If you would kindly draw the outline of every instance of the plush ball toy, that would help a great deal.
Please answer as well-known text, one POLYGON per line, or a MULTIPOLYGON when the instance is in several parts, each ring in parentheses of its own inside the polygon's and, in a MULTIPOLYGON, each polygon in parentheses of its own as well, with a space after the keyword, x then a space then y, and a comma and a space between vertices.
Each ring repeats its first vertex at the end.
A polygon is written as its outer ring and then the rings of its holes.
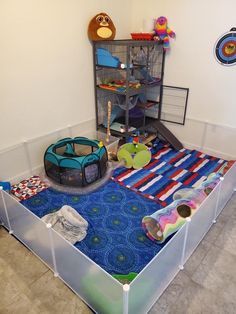
POLYGON ((167 26, 167 18, 163 16, 162 16, 158 18, 155 23, 155 27, 154 30, 156 35, 162 40, 163 40, 164 44, 164 49, 167 50, 170 48, 169 43, 169 35, 172 39, 173 38, 175 37, 175 33, 167 26))
POLYGON ((116 29, 110 17, 105 13, 100 13, 93 17, 89 24, 88 29, 88 35, 89 39, 93 41, 106 40, 111 40, 115 39, 116 29))

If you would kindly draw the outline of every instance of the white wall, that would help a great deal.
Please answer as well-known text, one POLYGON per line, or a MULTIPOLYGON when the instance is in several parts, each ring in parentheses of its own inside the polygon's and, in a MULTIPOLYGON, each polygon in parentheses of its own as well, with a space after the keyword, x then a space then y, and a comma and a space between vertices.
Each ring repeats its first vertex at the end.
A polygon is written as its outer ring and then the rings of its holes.
POLYGON ((117 29, 117 38, 128 38, 131 31, 140 31, 145 26, 150 25, 153 18, 164 15, 168 17, 170 26, 177 34, 176 40, 171 40, 171 53, 166 57, 165 83, 170 85, 188 87, 190 91, 187 115, 189 124, 184 127, 170 126, 184 143, 191 143, 195 145, 201 141, 201 134, 197 140, 198 130, 204 128, 204 124, 196 126, 191 122, 191 118, 228 126, 231 136, 221 127, 218 132, 210 132, 212 128, 208 128, 208 138, 207 145, 214 150, 236 157, 236 149, 232 144, 232 138, 236 137, 236 103, 234 93, 236 78, 236 66, 225 67, 216 62, 213 55, 213 47, 218 37, 235 25, 235 16, 236 4, 235 0, 210 0, 206 1, 180 0, 174 2, 170 0, 148 0, 144 2, 140 0, 122 0, 118 2, 103 0, 39 0, 0 0, 0 149, 14 144, 24 139, 32 138, 79 122, 95 118, 94 102, 92 48, 87 36, 87 27, 90 19, 98 12, 105 11, 112 17, 117 29))
POLYGON ((169 26, 176 32, 176 40, 170 39, 171 45, 171 50, 166 59, 165 76, 165 84, 169 85, 186 87, 190 88, 187 116, 190 120, 186 127, 178 127, 170 126, 173 131, 176 131, 182 141, 195 144, 201 140, 201 136, 198 132, 200 125, 196 126, 196 122, 191 124, 191 119, 203 121, 223 126, 227 126, 227 128, 218 128, 220 132, 212 131, 208 127, 208 139, 212 139, 207 144, 216 151, 220 151, 236 158, 236 148, 232 144, 232 138, 236 139, 236 98, 234 94, 236 85, 236 65, 229 67, 223 66, 218 63, 214 57, 213 50, 216 41, 221 35, 236 26, 235 14, 236 10, 236 0, 230 0, 223 1, 219 0, 180 0, 176 1, 168 0, 149 0, 145 2, 137 0, 133 0, 132 21, 132 31, 140 31, 147 22, 162 15, 166 16, 169 22, 169 26), (231 128, 230 133, 234 136, 228 137, 229 128, 231 128))
POLYGON ((142 26, 143 19, 150 20, 164 14, 169 19, 169 25, 176 33, 176 40, 170 39, 171 43, 171 50, 166 60, 165 77, 165 83, 170 85, 188 87, 190 88, 190 93, 188 115, 200 119, 207 119, 212 122, 225 124, 232 126, 236 126, 236 100, 234 96, 234 90, 236 86, 236 66, 227 67, 219 64, 215 59, 213 55, 213 48, 216 41, 221 35, 236 26, 235 14, 236 10, 236 0, 230 0, 223 1, 219 0, 180 0, 176 1, 168 0, 149 0, 144 3, 143 1, 134 1, 132 13, 132 30, 139 30, 142 26))
POLYGON ((98 13, 104 11, 110 15, 117 29, 117 38, 126 38, 129 33, 129 28, 130 5, 129 1, 123 0, 116 2, 105 0, 20 0, 0 0, 0 116, 0 148, 12 145, 22 140, 40 135, 68 125, 95 118, 92 53, 92 47, 87 37, 87 27, 91 18, 98 13))

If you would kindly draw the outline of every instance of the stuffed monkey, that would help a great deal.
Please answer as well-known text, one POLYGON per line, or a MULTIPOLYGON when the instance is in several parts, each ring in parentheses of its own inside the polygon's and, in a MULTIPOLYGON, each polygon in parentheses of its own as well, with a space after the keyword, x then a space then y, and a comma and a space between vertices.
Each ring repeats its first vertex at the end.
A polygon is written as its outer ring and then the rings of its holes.
POLYGON ((157 36, 162 40, 163 40, 164 44, 164 49, 167 50, 170 48, 169 41, 169 37, 173 38, 175 37, 175 33, 167 26, 167 18, 163 16, 162 16, 158 18, 155 23, 155 27, 154 30, 157 36))

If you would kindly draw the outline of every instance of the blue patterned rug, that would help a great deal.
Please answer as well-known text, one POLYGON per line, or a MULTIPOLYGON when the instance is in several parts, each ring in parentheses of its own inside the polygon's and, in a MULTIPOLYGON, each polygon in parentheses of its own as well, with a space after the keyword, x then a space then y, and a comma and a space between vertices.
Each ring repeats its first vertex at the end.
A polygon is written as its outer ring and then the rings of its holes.
POLYGON ((109 273, 114 274, 127 274, 131 272, 139 273, 160 250, 165 244, 161 245, 151 241, 144 233, 141 224, 142 218, 169 204, 173 201, 173 193, 183 187, 192 187, 202 182, 211 172, 218 171, 226 161, 192 150, 184 149, 176 151, 166 144, 159 141, 152 150, 152 161, 145 167, 138 170, 119 168, 113 174, 113 181, 109 181, 105 185, 94 192, 86 195, 73 195, 57 192, 51 189, 47 189, 32 197, 21 202, 40 218, 59 209, 64 205, 69 205, 76 209, 89 223, 88 234, 82 242, 78 242, 75 246, 109 273))
POLYGON ((145 198, 110 180, 108 183, 94 192, 87 195, 69 195, 50 189, 45 190, 27 200, 21 202, 40 218, 47 214, 55 211, 59 209, 64 205, 69 205, 76 209, 89 223, 88 233, 86 237, 82 242, 78 242, 75 246, 104 269, 111 274, 127 274, 131 272, 139 273, 148 263, 161 249, 164 245, 157 244, 146 237, 141 226, 141 221, 143 217, 152 213, 161 208, 161 205, 145 198))

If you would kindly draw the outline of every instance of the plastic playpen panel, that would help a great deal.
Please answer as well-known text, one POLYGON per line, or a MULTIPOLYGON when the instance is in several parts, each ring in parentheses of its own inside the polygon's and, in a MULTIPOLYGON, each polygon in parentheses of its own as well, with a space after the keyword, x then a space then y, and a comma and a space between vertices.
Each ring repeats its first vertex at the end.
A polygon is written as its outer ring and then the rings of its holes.
POLYGON ((179 271, 179 266, 181 265, 183 250, 183 245, 185 236, 186 228, 186 223, 172 238, 167 244, 154 258, 143 270, 130 285, 129 300, 129 313, 142 314, 147 312, 166 288, 176 275, 179 271))
POLYGON ((49 231, 45 223, 36 216, 21 204, 12 197, 3 191, 5 202, 7 207, 7 211, 9 219, 9 230, 12 230, 14 235, 29 248, 39 257, 53 270, 53 263, 51 247, 49 231))
POLYGON ((88 304, 98 313, 109 314, 122 313, 123 301, 123 288, 121 284, 102 269, 95 263, 88 258, 76 248, 65 240, 53 230, 51 230, 52 232, 57 271, 61 279, 65 282, 88 304))
POLYGON ((215 212, 217 203, 217 199, 220 187, 219 183, 218 186, 214 189, 214 193, 210 193, 208 197, 206 198, 192 217, 190 222, 187 222, 186 227, 187 225, 187 236, 186 247, 184 257, 184 264, 191 255, 210 228, 215 218, 215 212))
MULTIPOLYGON (((202 239, 231 196, 236 185, 236 164, 226 174, 223 181, 211 193, 192 217, 172 238, 166 245, 137 276, 131 283, 128 292, 124 293, 122 285, 115 279, 59 235, 25 207, 4 191, 0 191, 0 220, 8 230, 13 231, 14 235, 49 266, 69 286, 95 311, 102 314, 106 313, 143 314, 147 312, 179 271, 179 266, 184 264, 202 239)), ((26 176, 34 168, 41 166, 43 142, 46 149, 50 137, 59 137, 60 130, 55 133, 41 138, 36 141, 20 145, 0 153, 1 169, 2 180, 19 179, 22 175, 26 176)), ((69 136, 78 129, 68 127, 69 136)), ((86 123, 78 128, 80 132, 91 128, 84 127, 86 123)))
POLYGON ((226 174, 225 174, 223 182, 221 184, 221 188, 219 201, 217 205, 216 212, 216 218, 220 213, 221 211, 224 207, 228 201, 231 197, 234 191, 232 187, 236 188, 236 164, 234 164, 226 174))
POLYGON ((4 191, 1 191, 0 189, 0 223, 4 223, 3 224, 9 231, 10 229, 8 222, 7 215, 5 207, 6 206, 4 196, 4 191))

